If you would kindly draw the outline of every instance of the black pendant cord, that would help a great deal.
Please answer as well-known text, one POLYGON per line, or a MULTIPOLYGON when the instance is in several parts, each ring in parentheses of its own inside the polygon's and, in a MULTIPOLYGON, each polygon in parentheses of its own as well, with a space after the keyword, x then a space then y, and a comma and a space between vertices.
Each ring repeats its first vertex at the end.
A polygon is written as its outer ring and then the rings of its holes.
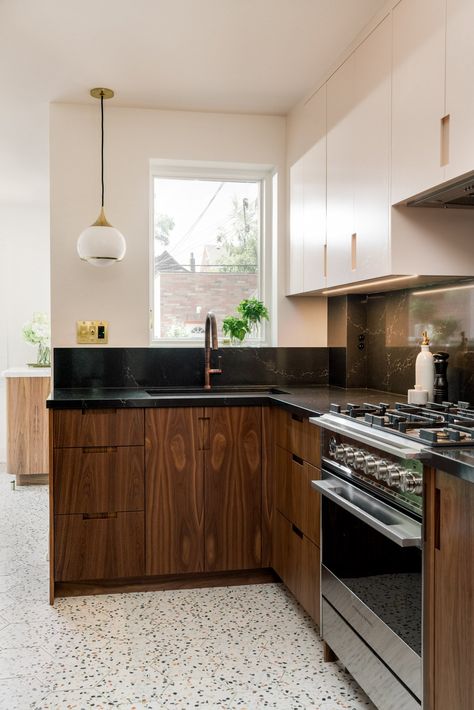
POLYGON ((101 102, 101 203, 102 209, 104 206, 104 120, 103 101, 104 99, 103 92, 101 92, 100 100, 101 102))

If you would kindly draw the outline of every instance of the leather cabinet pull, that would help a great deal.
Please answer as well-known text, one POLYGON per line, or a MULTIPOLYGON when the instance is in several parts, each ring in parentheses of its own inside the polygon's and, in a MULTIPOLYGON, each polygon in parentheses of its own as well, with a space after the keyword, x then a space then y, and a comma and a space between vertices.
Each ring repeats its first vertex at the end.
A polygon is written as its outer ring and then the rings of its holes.
POLYGON ((82 516, 83 520, 106 519, 110 519, 117 518, 117 512, 110 513, 108 512, 103 512, 99 513, 84 513, 82 516))
POLYGON ((293 462, 297 463, 297 464, 302 466, 304 462, 302 458, 294 454, 292 454, 292 458, 293 462))
POLYGON ((292 531, 301 539, 303 539, 303 533, 296 525, 292 524, 292 531))

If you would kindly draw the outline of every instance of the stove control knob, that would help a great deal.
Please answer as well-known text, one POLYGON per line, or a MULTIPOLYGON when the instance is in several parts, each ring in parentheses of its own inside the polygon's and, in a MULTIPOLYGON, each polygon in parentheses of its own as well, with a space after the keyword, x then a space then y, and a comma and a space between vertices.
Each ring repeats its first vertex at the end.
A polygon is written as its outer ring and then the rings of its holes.
POLYGON ((355 449, 354 452, 354 458, 353 467, 356 469, 363 469, 365 465, 365 460, 367 455, 363 450, 355 449))
POLYGON ((375 475, 376 479, 380 481, 386 481, 388 477, 388 473, 389 463, 385 460, 381 459, 377 461, 375 475))
POLYGON ((377 462, 374 456, 370 455, 371 454, 366 454, 364 457, 364 465, 363 469, 367 474, 371 475, 375 475, 375 474, 377 467, 377 462))
POLYGON ((388 466, 387 481, 389 485, 395 488, 399 488, 402 480, 404 476, 404 471, 397 465, 392 464, 388 466))
POLYGON ((338 461, 344 460, 345 453, 345 449, 346 447, 342 444, 338 445, 334 448, 333 454, 336 460, 340 460, 338 461))
POLYGON ((400 488, 403 493, 411 493, 417 495, 422 495, 422 477, 410 471, 406 471, 403 476, 401 481, 400 488))
POLYGON ((346 446, 345 455, 344 459, 346 464, 350 467, 354 462, 356 450, 352 447, 348 446, 346 446))

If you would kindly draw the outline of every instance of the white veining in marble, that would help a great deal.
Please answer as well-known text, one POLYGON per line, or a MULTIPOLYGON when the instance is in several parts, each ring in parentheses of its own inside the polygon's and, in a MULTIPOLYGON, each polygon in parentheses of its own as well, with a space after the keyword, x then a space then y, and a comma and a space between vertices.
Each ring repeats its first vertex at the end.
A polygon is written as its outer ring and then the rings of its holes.
POLYGON ((375 710, 351 676, 337 664, 323 662, 322 645, 312 622, 282 585, 272 584, 58 599, 54 607, 48 605, 48 565, 46 561, 48 522, 48 490, 43 486, 10 488, 10 475, 0 475, 0 710, 88 710, 93 708, 131 710, 208 707, 216 710, 274 708, 281 710, 375 710))

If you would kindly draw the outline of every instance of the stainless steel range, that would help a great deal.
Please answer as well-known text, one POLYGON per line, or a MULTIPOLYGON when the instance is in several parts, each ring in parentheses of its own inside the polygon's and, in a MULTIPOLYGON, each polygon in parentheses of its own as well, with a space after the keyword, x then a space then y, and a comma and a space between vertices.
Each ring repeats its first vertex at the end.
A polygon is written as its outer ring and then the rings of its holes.
POLYGON ((329 413, 310 421, 322 429, 322 480, 312 484, 322 495, 322 558, 321 589, 322 593, 321 630, 323 638, 358 681, 380 710, 420 710, 422 697, 422 560, 423 477, 431 447, 474 445, 474 411, 464 402, 456 404, 447 402, 442 404, 429 403, 425 407, 403 404, 349 404, 343 409, 338 405, 332 405, 329 413))

